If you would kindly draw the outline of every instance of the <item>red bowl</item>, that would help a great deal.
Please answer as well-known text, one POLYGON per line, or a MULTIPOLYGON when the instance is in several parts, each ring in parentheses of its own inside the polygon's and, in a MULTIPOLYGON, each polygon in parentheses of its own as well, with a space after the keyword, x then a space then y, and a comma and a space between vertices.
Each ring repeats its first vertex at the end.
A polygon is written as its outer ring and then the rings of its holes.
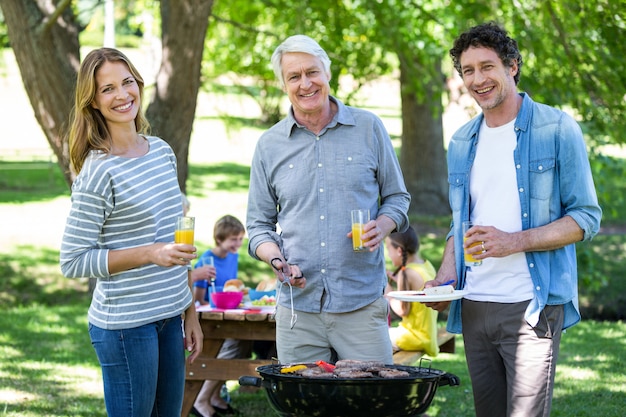
POLYGON ((217 308, 224 309, 233 309, 238 307, 241 302, 243 298, 243 292, 216 292, 211 294, 211 299, 213 303, 217 308))

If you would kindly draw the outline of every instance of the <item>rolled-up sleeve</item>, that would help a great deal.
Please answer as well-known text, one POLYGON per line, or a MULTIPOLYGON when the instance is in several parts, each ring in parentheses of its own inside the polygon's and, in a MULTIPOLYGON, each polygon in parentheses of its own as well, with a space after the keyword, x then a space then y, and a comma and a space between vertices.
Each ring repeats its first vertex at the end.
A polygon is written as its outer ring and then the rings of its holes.
POLYGON ((559 155, 558 161, 559 167, 560 195, 565 215, 571 216, 577 223, 584 233, 583 240, 589 240, 597 234, 600 227, 602 212, 598 202, 585 143, 580 126, 569 116, 563 113, 558 131, 559 155))

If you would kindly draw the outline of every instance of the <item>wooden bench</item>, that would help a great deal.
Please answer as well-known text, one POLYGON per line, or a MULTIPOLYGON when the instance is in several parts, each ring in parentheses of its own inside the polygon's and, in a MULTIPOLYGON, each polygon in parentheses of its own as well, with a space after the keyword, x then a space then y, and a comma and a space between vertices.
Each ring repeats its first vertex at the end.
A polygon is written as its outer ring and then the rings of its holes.
MULTIPOLYGON (((407 351, 401 350, 393 354, 393 364, 413 366, 425 353, 422 351, 407 351)), ((449 333, 446 331, 445 327, 438 328, 438 345, 440 349, 440 352, 449 353, 455 353, 455 334, 449 333)))

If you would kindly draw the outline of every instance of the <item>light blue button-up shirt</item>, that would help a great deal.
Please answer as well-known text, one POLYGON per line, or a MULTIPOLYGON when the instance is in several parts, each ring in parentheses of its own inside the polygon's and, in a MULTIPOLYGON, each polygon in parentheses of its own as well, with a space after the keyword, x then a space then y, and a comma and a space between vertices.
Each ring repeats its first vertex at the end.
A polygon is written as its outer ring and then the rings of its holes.
MULTIPOLYGON (((572 217, 584 232, 584 240, 589 240, 598 232, 602 213, 598 203, 582 132, 575 120, 562 111, 533 101, 527 94, 521 93, 523 102, 515 122, 517 145, 514 156, 523 230, 543 226, 566 215, 572 217)), ((564 305, 564 329, 580 321, 575 243, 559 249, 525 253, 535 293, 525 313, 525 320, 534 327, 538 322, 540 313, 546 305, 564 305)), ((449 198, 453 216, 452 227, 449 236, 453 235, 458 283, 456 288, 463 288, 465 283, 465 272, 461 223, 469 219, 470 207, 469 181, 471 168, 474 160, 479 130, 484 116, 481 114, 459 129, 452 138, 448 150, 448 164, 449 198)), ((461 300, 452 301, 448 323, 448 332, 461 333, 461 300)))
MULTIPOLYGON (((370 304, 382 296, 387 281, 382 244, 375 252, 353 252, 351 239, 345 236, 351 231, 351 209, 369 209, 372 220, 383 214, 395 221, 398 230, 403 231, 408 227, 408 211, 410 196, 406 189, 398 160, 387 132, 381 120, 371 112, 346 106, 331 96, 338 107, 338 112, 330 123, 317 135, 297 123, 291 110, 288 116, 263 134, 257 144, 251 167, 247 220, 250 256, 254 256, 259 245, 265 242, 276 242, 289 264, 298 264, 307 280, 305 289, 293 288, 294 307, 299 311, 342 313, 356 310, 370 304)), ((281 297, 281 304, 289 307, 289 297, 281 297)))

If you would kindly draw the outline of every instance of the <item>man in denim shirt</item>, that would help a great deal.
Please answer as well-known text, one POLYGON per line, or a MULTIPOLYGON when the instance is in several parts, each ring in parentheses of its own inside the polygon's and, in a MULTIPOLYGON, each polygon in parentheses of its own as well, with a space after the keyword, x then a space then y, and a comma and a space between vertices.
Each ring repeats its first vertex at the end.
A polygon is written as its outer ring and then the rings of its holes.
POLYGON ((311 38, 297 34, 285 40, 272 55, 274 71, 291 103, 289 115, 261 136, 257 145, 251 167, 247 220, 249 254, 273 266, 280 281, 286 280, 294 286, 291 297, 291 288, 283 283, 276 316, 278 360, 283 363, 341 359, 377 360, 392 364, 392 352, 387 323, 388 303, 382 296, 386 283, 383 240, 393 230, 405 231, 408 226, 408 210, 410 199, 391 141, 380 119, 370 112, 346 106, 329 94, 330 61, 325 51, 311 38), (365 252, 355 252, 351 246, 351 209, 369 209, 372 220, 364 226, 365 252))
MULTIPOLYGON (((579 321, 575 243, 590 239, 598 232, 601 217, 581 129, 570 116, 552 107, 536 103, 526 94, 516 92, 523 60, 516 44, 498 25, 489 23, 472 28, 457 39, 450 54, 464 84, 484 112, 458 130, 451 139, 448 153, 449 197, 453 219, 440 270, 429 286, 452 279, 457 280, 456 288, 467 290, 467 295, 451 305, 448 326, 450 332, 463 333, 468 366, 473 387, 476 416, 548 416, 550 412, 555 370, 562 330, 579 321), (465 266, 463 254, 464 247, 483 263, 479 266, 465 266), (476 224, 466 234, 467 241, 463 242, 462 222, 468 220, 476 224)), ((431 307, 442 311, 449 303, 431 303, 431 307)))

